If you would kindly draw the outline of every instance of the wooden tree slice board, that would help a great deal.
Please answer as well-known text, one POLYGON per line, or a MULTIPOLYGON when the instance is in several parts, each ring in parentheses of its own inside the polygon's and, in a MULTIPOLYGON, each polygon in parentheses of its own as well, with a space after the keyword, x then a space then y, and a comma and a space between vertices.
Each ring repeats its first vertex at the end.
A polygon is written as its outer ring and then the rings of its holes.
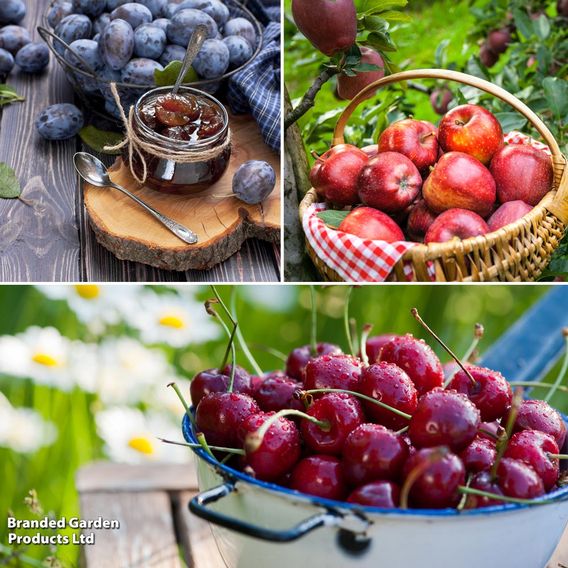
POLYGON ((232 154, 229 166, 221 180, 203 192, 191 195, 177 195, 163 194, 138 184, 120 157, 110 169, 111 178, 114 182, 125 187, 162 213, 193 230, 200 237, 196 245, 185 244, 132 200, 118 191, 110 188, 96 188, 84 182, 84 200, 90 223, 98 242, 120 259, 138 262, 168 270, 183 271, 191 269, 209 269, 236 253, 247 238, 257 238, 275 243, 280 243, 281 225, 280 158, 266 146, 254 121, 249 117, 230 115, 232 134, 232 154), (266 161, 272 165, 277 175, 276 187, 270 196, 260 205, 248 205, 232 197, 232 178, 239 166, 252 159, 266 161))

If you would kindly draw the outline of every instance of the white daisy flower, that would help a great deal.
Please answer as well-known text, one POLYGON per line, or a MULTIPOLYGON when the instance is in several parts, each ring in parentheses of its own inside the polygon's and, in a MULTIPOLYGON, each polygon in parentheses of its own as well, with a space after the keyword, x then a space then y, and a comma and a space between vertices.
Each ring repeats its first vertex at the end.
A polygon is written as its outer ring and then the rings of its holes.
POLYGON ((22 333, 12 336, 0 336, 0 373, 22 378, 28 378, 35 382, 63 390, 71 390, 76 383, 85 384, 92 383, 93 364, 95 360, 94 347, 77 341, 72 341, 62 336, 58 330, 52 327, 42 328, 33 326, 22 333))
POLYGON ((151 461, 158 462, 181 463, 191 460, 192 453, 189 448, 163 443, 157 438, 162 438, 177 441, 182 440, 181 428, 172 425, 168 419, 156 412, 143 413, 139 410, 126 407, 116 407, 100 411, 95 415, 98 433, 105 444, 105 451, 108 457, 114 462, 141 463, 151 461))
POLYGON ((176 347, 183 347, 197 343, 203 343, 218 338, 223 329, 205 311, 203 304, 195 300, 193 296, 186 294, 182 297, 176 294, 156 294, 151 289, 146 289, 139 294, 138 298, 140 305, 139 309, 128 314, 123 314, 128 325, 139 332, 141 340, 148 344, 166 344, 176 347))
POLYGON ((57 431, 54 425, 50 422, 46 421, 34 410, 27 408, 16 408, 12 407, 4 395, 0 392, 0 447, 5 447, 17 453, 29 454, 34 453, 43 447, 52 444, 55 440, 57 436, 57 431))

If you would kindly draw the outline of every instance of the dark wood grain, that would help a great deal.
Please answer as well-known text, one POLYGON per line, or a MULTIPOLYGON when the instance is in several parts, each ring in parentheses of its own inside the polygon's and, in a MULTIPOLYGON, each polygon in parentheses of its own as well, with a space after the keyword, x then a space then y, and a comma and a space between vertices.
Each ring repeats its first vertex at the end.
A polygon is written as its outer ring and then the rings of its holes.
MULTIPOLYGON (((52 58, 48 72, 39 77, 12 72, 8 80, 26 99, 25 103, 11 105, 5 108, 0 116, 0 160, 14 168, 24 190, 23 196, 28 205, 20 200, 0 200, 0 282, 67 282, 83 281, 106 282, 206 282, 219 281, 252 282, 274 282, 280 280, 280 249, 274 245, 254 239, 248 240, 239 252, 225 262, 208 271, 168 272, 140 264, 119 260, 97 243, 86 218, 78 181, 72 165, 72 157, 75 151, 85 149, 77 140, 56 143, 43 141, 37 134, 34 127, 34 119, 40 111, 50 104, 74 101, 74 95, 58 63, 52 58)), ((34 40, 41 40, 35 31, 49 0, 30 0, 26 2, 28 13, 23 23, 26 28, 33 31, 34 40)), ((110 164, 114 158, 104 160, 110 164)))

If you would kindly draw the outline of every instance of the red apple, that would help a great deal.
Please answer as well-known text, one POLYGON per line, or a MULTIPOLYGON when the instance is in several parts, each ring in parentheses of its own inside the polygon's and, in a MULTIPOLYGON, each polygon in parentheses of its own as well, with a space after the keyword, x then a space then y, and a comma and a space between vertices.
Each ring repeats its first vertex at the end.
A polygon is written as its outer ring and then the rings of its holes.
POLYGON ((504 145, 502 128, 498 120, 492 113, 477 105, 465 104, 451 109, 440 121, 438 132, 438 140, 445 152, 455 151, 462 152, 472 155, 487 166, 495 153, 504 145))
POLYGON ((376 209, 368 207, 358 207, 349 213, 339 226, 339 230, 352 234, 364 239, 376 240, 380 240, 388 242, 403 241, 405 236, 399 226, 386 214, 376 209))
POLYGON ((445 114, 448 110, 449 103, 453 100, 453 95, 450 89, 446 87, 438 88, 433 90, 430 96, 430 100, 432 107, 437 114, 441 115, 445 114))
POLYGON ((486 222, 477 214, 471 211, 463 209, 450 209, 438 216, 427 231, 424 241, 425 243, 442 242, 450 241, 455 238, 464 239, 485 234, 489 232, 489 228, 486 222))
POLYGON ((355 43, 357 32, 357 13, 353 0, 292 0, 292 12, 293 18, 298 28, 307 39, 321 52, 329 56, 347 49, 355 43))
POLYGON ((470 155, 462 152, 448 152, 440 157, 438 162, 424 183, 423 190, 423 196, 429 208, 436 213, 455 208, 468 209, 484 217, 488 216, 491 212, 496 198, 496 189, 495 182, 489 170, 476 159, 470 155))
POLYGON ((413 205, 408 217, 407 226, 407 234, 413 241, 422 242, 429 228, 437 217, 428 207, 425 201, 423 199, 418 201, 413 205))
POLYGON ((378 144, 373 144, 375 145, 369 145, 362 148, 361 149, 362 151, 366 153, 369 158, 374 158, 379 152, 379 148, 378 144))
POLYGON ((485 42, 480 46, 479 57, 481 62, 485 67, 490 68, 494 66, 498 62, 499 58, 499 54, 494 53, 488 46, 487 42, 485 42))
POLYGON ((495 231, 502 227, 521 219, 525 215, 532 210, 532 207, 528 204, 520 200, 516 200, 514 201, 510 201, 503 204, 492 214, 487 223, 491 231, 495 231))
MULTIPOLYGON (((375 65, 381 68, 374 71, 358 72, 355 76, 351 77, 344 74, 339 75, 337 81, 337 94, 341 99, 350 100, 354 98, 361 90, 370 84, 384 77, 384 63, 382 58, 379 53, 372 49, 367 47, 361 47, 361 63, 375 65)), ((367 99, 373 97, 375 93, 371 92, 365 98, 367 99)))
POLYGON ((501 28, 503 29, 493 30, 488 34, 487 41, 487 45, 490 50, 494 53, 498 55, 503 53, 507 50, 508 46, 511 42, 511 34, 508 28, 501 28))
POLYGON ((557 0, 557 10, 558 16, 568 17, 568 0, 557 0))
POLYGON ((521 200, 533 206, 537 204, 553 188, 553 170, 551 158, 544 152, 529 145, 517 144, 511 144, 501 149, 493 158, 490 168, 496 183, 498 200, 502 203, 510 201, 521 200))
POLYGON ((403 211, 415 200, 419 193, 422 185, 422 179, 418 170, 411 160, 402 154, 395 152, 382 152, 368 162, 361 171, 358 182, 359 192, 359 197, 362 203, 389 213, 395 213, 403 211))
POLYGON ((358 203, 357 181, 362 168, 369 162, 366 154, 356 147, 348 144, 342 144, 334 147, 318 158, 310 173, 310 179, 318 194, 324 196, 326 200, 341 207, 358 203))
POLYGON ((436 135, 436 127, 430 122, 408 118, 396 122, 387 127, 380 136, 379 141, 379 152, 397 152, 404 155, 412 161, 421 172, 427 171, 429 167, 436 163, 438 156, 438 141, 436 135))

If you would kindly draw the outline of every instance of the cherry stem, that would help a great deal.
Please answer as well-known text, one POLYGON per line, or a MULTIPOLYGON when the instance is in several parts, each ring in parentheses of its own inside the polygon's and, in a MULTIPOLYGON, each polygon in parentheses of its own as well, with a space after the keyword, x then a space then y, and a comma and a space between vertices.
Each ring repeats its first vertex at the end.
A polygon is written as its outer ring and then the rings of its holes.
POLYGON ((444 458, 448 454, 449 450, 445 447, 439 447, 428 456, 425 461, 414 467, 407 476, 401 489, 400 498, 400 507, 403 509, 408 509, 408 505, 409 495, 413 485, 421 475, 425 472, 428 467, 444 458))
POLYGON ((287 362, 287 355, 280 351, 271 347, 255 343, 250 345, 255 349, 265 352, 273 356, 283 362, 287 362))
POLYGON ((199 443, 199 444, 205 452, 213 458, 215 458, 215 457, 211 450, 207 442, 204 434, 200 432, 196 434, 196 438, 199 443))
MULTIPOLYGON (((428 325, 424 321, 419 314, 418 310, 416 308, 412 308, 411 311, 412 316, 425 328, 444 349, 456 362, 464 372, 469 378, 474 385, 477 383, 467 368, 463 364, 461 361, 428 325)), ((454 377, 449 377, 444 384, 444 388, 446 388, 454 377)))
POLYGON ((309 285, 311 300, 311 333, 310 338, 311 352, 312 356, 317 356, 317 293, 314 285, 309 285))
POLYGON ((353 291, 353 286, 348 286, 344 302, 344 327, 348 345, 348 351, 353 355, 355 355, 355 351, 353 346, 352 339, 350 324, 349 319, 349 306, 351 295, 353 291))
MULTIPOLYGON (((457 507, 458 512, 459 511, 463 510, 467 502, 468 495, 464 492, 460 501, 457 507)), ((472 480, 474 476, 470 473, 467 478, 465 487, 469 488, 472 480)))
POLYGON ((562 332, 565 342, 565 354, 563 364, 561 369, 556 379, 544 400, 548 403, 550 401, 564 379, 565 375, 568 370, 568 328, 563 328, 562 332))
POLYGON ((395 433, 399 435, 401 435, 408 431, 409 430, 409 426, 407 426, 401 429, 396 431, 395 433))
MULTIPOLYGON (((242 351, 253 369, 258 376, 263 376, 263 372, 256 360, 249 349, 240 327, 237 328, 237 340, 242 351)), ((237 289, 235 286, 232 291, 230 303, 231 309, 230 314, 233 320, 236 322, 238 321, 236 304, 237 296, 237 289)))
MULTIPOLYGON (((551 389, 551 383, 536 382, 526 381, 510 381, 510 385, 514 387, 515 386, 527 387, 544 388, 551 389)), ((562 392, 568 392, 568 387, 560 385, 556 389, 562 392)))
POLYGON ((301 391, 306 394, 329 393, 343 393, 351 395, 375 404, 394 413, 403 418, 409 420, 413 417, 411 415, 397 409, 378 400, 357 392, 349 390, 343 389, 322 389, 314 389, 301 391))
POLYGON ((359 345, 357 322, 355 318, 350 318, 349 321, 351 337, 352 337, 353 350, 353 354, 355 354, 357 346, 359 345))
POLYGON ((362 331, 361 335, 360 344, 360 348, 361 358, 365 366, 368 366, 369 362, 369 359, 367 354, 366 345, 368 337, 373 328, 373 324, 365 324, 362 331))
MULTIPOLYGON (((207 446, 211 450, 218 451, 232 454, 241 455, 245 455, 244 450, 235 448, 231 448, 215 446, 207 446)), ((179 442, 165 439, 161 438, 157 438, 162 442, 168 444, 188 447, 193 448, 203 448, 202 444, 186 443, 179 442)))
POLYGON ((484 333, 484 328, 482 324, 476 323, 474 327, 474 336, 472 342, 463 356, 461 360, 471 363, 472 356, 474 355, 479 343, 483 337, 484 333))
POLYGON ((568 454, 558 454, 548 453, 548 457, 553 459, 564 460, 568 460, 568 454))
POLYGON ((270 416, 256 431, 247 435, 245 443, 246 450, 250 452, 256 451, 260 446, 268 429, 277 421, 282 417, 291 416, 297 416, 303 418, 316 425, 324 431, 329 431, 331 427, 330 423, 326 420, 322 421, 301 411, 293 409, 283 409, 270 416))
POLYGON ((507 420, 504 433, 497 442, 497 455, 490 471, 491 476, 494 480, 497 476, 497 470, 500 462, 507 448, 518 413, 523 400, 523 391, 522 387, 516 387, 513 396, 512 403, 507 420))
POLYGON ((459 486, 457 491, 463 494, 467 494, 485 497, 492 499, 510 503, 533 505, 540 505, 551 504, 555 502, 553 499, 545 500, 536 500, 517 498, 510 497, 494 493, 463 486, 459 486))
POLYGON ((229 355, 231 354, 233 345, 234 345, 235 334, 238 326, 233 326, 233 329, 229 337, 229 342, 227 345, 222 363, 220 369, 224 369, 228 361, 229 355))
POLYGON ((190 408, 181 391, 179 387, 175 382, 170 382, 167 386, 172 388, 175 392, 184 407, 186 413, 194 429, 196 428, 194 416, 191 414, 190 408))

